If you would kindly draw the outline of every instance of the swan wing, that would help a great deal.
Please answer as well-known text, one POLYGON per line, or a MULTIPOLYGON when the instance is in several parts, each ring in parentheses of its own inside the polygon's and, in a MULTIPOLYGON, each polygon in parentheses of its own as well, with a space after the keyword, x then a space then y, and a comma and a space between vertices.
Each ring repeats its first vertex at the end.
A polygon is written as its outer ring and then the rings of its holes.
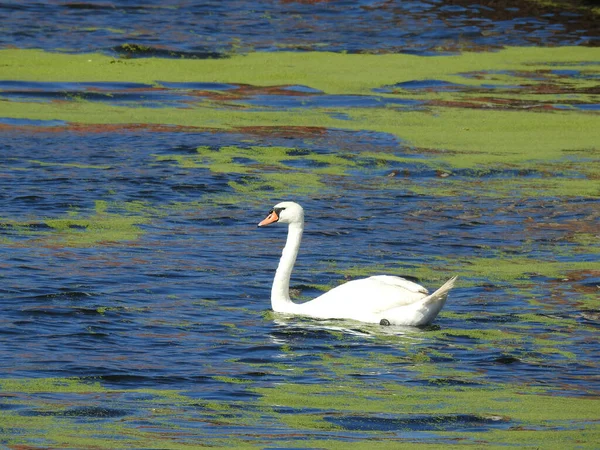
POLYGON ((382 275, 350 281, 334 288, 313 300, 298 306, 300 313, 322 318, 343 318, 378 323, 380 319, 380 313, 389 309, 412 304, 426 297, 428 293, 426 289, 417 284, 399 277, 382 275))
POLYGON ((402 289, 415 293, 429 294, 429 291, 424 287, 418 284, 401 277, 396 276, 382 275, 369 277, 367 280, 375 280, 379 282, 388 284, 396 287, 402 289))

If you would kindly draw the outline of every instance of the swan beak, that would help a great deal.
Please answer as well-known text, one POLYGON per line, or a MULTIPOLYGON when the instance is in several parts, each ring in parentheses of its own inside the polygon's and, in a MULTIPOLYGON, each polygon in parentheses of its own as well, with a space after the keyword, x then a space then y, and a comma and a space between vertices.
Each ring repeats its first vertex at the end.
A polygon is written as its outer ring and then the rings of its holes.
POLYGON ((277 213, 273 209, 266 218, 259 223, 258 222, 258 227, 265 226, 273 223, 278 221, 279 217, 277 213))

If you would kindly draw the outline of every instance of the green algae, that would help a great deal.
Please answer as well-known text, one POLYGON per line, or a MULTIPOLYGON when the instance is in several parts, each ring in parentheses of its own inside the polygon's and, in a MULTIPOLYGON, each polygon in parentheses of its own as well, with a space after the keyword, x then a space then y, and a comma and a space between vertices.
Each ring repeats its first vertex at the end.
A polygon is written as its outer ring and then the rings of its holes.
POLYGON ((59 245, 65 247, 87 247, 99 245, 132 241, 139 239, 144 233, 138 226, 149 222, 148 215, 130 214, 129 211, 141 211, 140 202, 134 202, 121 207, 116 204, 98 200, 95 205, 95 210, 93 214, 82 215, 79 211, 71 211, 67 213, 67 217, 46 219, 42 222, 52 230, 40 230, 37 222, 8 220, 3 222, 3 227, 9 227, 20 235, 28 237, 36 242, 51 246, 59 245), (122 209, 126 214, 108 211, 108 209, 118 210, 122 209))
MULTIPOLYGON (((0 437, 4 444, 17 446, 27 444, 66 448, 165 448, 165 443, 171 448, 198 448, 197 438, 210 438, 213 446, 217 443, 225 446, 241 443, 234 438, 216 437, 193 432, 201 422, 232 422, 243 423, 244 419, 233 418, 231 412, 238 409, 235 403, 206 402, 199 405, 198 400, 191 398, 176 390, 144 389, 113 390, 105 388, 93 380, 65 379, 52 378, 48 379, 0 379, 0 385, 4 405, 9 404, 11 408, 0 410, 0 437), (189 434, 198 436, 189 438, 189 434)), ((254 416, 249 411, 247 417, 254 416)))
POLYGON ((202 126, 226 129, 233 127, 276 126, 283 124, 300 127, 324 127, 357 130, 369 130, 393 134, 406 141, 410 146, 441 151, 436 157, 441 162, 456 168, 465 168, 488 164, 535 164, 539 161, 559 160, 568 152, 597 149, 597 138, 593 132, 598 123, 597 116, 578 112, 563 112, 545 113, 525 111, 485 111, 443 107, 437 108, 433 111, 414 111, 406 112, 385 108, 348 108, 342 110, 351 120, 332 118, 328 111, 317 108, 306 111, 286 111, 274 112, 264 111, 216 110, 199 106, 189 110, 170 108, 155 109, 147 108, 131 108, 91 103, 66 106, 46 104, 38 105, 11 102, 6 113, 11 117, 37 119, 59 118, 68 122, 104 124, 115 123, 164 123, 189 126, 202 126))
MULTIPOLYGON (((434 159, 435 163, 457 168, 496 165, 534 166, 542 161, 559 161, 567 151, 597 148, 597 137, 593 132, 599 123, 596 115, 577 111, 554 112, 485 110, 456 107, 432 106, 423 111, 404 111, 393 108, 335 108, 348 119, 335 118, 329 108, 313 108, 300 110, 270 111, 242 108, 230 108, 214 100, 197 104, 190 108, 131 108, 89 102, 60 104, 40 104, 3 102, 6 117, 38 119, 58 119, 76 123, 155 123, 230 129, 234 127, 270 126, 322 127, 385 132, 399 137, 414 147, 442 151, 434 159)), ((462 74, 494 70, 495 73, 507 70, 517 74, 547 69, 550 65, 597 73, 597 69, 586 62, 597 60, 598 49, 578 47, 555 48, 509 48, 495 53, 465 53, 461 55, 435 57, 435 64, 428 58, 406 55, 346 55, 322 53, 254 53, 225 60, 187 61, 164 60, 153 58, 126 63, 124 67, 107 66, 104 71, 92 66, 107 64, 107 58, 101 55, 66 55, 29 51, 4 50, 0 53, 6 58, 2 75, 7 79, 35 79, 69 81, 133 81, 151 83, 150 76, 167 81, 199 81, 241 83, 259 86, 306 85, 333 94, 366 94, 379 87, 404 81, 427 79, 456 81, 455 77, 471 81, 462 74), (365 67, 365 71, 343 69, 357 66, 365 67)), ((466 93, 455 92, 442 94, 460 101, 466 93)), ((531 80, 502 74, 517 83, 531 80)), ((570 83, 588 83, 576 77, 570 83)), ((583 195, 592 195, 594 191, 588 187, 583 195)))
POLYGON ((571 273, 577 273, 581 271, 600 271, 600 262, 594 261, 550 261, 533 258, 512 256, 508 257, 501 255, 495 254, 488 257, 479 257, 461 258, 461 260, 440 258, 430 266, 418 266, 408 267, 399 262, 385 265, 377 264, 366 266, 351 266, 338 269, 331 267, 331 271, 352 278, 370 276, 383 273, 400 276, 409 274, 420 279, 428 280, 432 283, 443 281, 453 274, 460 273, 462 278, 469 278, 484 279, 492 281, 508 281, 528 284, 532 278, 541 276, 546 278, 559 279, 568 278, 571 273), (441 274, 440 269, 447 275, 441 274))
MULTIPOLYGON (((522 385, 517 386, 486 382, 476 373, 453 370, 431 363, 431 357, 440 358, 440 353, 422 348, 400 358, 389 355, 385 361, 378 361, 378 353, 361 359, 323 353, 324 360, 310 362, 312 376, 326 377, 320 384, 305 384, 289 381, 259 388, 249 380, 226 376, 215 376, 216 381, 244 387, 257 398, 249 402, 221 401, 203 401, 176 389, 110 389, 93 380, 78 379, 0 380, 4 404, 10 403, 11 408, 0 410, 3 431, 11 434, 3 442, 9 445, 33 444, 66 448, 197 448, 198 442, 214 447, 254 448, 258 444, 243 431, 246 426, 250 431, 267 425, 276 430, 290 430, 291 436, 303 435, 302 445, 336 449, 340 444, 339 435, 345 435, 352 448, 369 448, 374 439, 386 437, 381 443, 415 445, 450 444, 460 434, 462 445, 527 445, 549 443, 567 445, 575 439, 582 448, 592 448, 600 432, 597 422, 598 399, 549 396, 543 389, 522 385), (394 418, 410 432, 410 438, 396 433, 363 429, 353 439, 344 425, 327 419, 345 417, 363 418, 376 421, 378 417, 394 418), (420 373, 426 384, 376 383, 355 375, 382 369, 382 364, 390 371, 412 370, 420 373), (484 431, 470 431, 468 438, 461 432, 453 431, 452 418, 465 415, 498 425, 484 431), (421 421, 434 424, 432 430, 411 429, 411 424, 421 421), (236 430, 228 437, 214 429, 236 430), (119 415, 118 421, 109 417, 112 411, 119 415), (339 368, 331 372, 322 369, 332 366, 339 368), (475 385, 455 384, 461 380, 475 385), (91 411, 95 415, 86 418, 86 411, 91 411)), ((288 378, 302 376, 303 372, 292 372, 293 365, 281 363, 279 370, 288 378)), ((286 446, 274 435, 262 437, 260 442, 286 446)), ((503 332, 483 334, 484 339, 497 339, 503 332)))
POLYGON ((379 164, 384 165, 390 162, 405 161, 410 159, 383 153, 367 152, 361 153, 351 152, 321 153, 300 151, 295 148, 268 146, 251 146, 245 147, 227 146, 216 149, 208 147, 199 147, 195 154, 183 155, 174 154, 154 155, 158 162, 175 163, 185 169, 207 169, 214 173, 232 176, 233 174, 244 175, 243 179, 229 181, 228 184, 237 192, 252 196, 266 197, 271 196, 273 192, 293 192, 297 195, 303 195, 324 192, 327 188, 326 178, 347 176, 351 170, 359 170, 375 161, 379 164))
POLYGON ((521 257, 501 258, 472 258, 467 261, 465 265, 462 265, 460 271, 471 276, 475 276, 484 277, 491 280, 526 280, 532 277, 541 276, 552 278, 561 278, 566 277, 572 272, 577 272, 583 270, 600 270, 600 262, 586 261, 546 261, 537 259, 521 257))
MULTIPOLYGON (((513 444, 521 442, 520 429, 536 430, 538 443, 570 442, 576 435, 575 430, 584 432, 580 442, 590 449, 594 438, 598 435, 597 416, 595 411, 598 406, 598 399, 556 397, 533 393, 525 393, 518 388, 501 385, 491 385, 487 387, 446 386, 440 387, 404 386, 400 384, 379 383, 375 386, 364 383, 359 389, 346 386, 318 386, 287 383, 275 388, 264 388, 256 390, 262 395, 261 401, 265 406, 276 405, 297 409, 300 414, 303 410, 318 410, 323 417, 328 411, 336 411, 336 416, 355 415, 363 416, 389 414, 399 418, 409 418, 413 415, 434 417, 467 414, 480 418, 492 417, 501 418, 514 426, 501 430, 497 429, 476 434, 470 444, 494 443, 513 444), (352 395, 347 395, 351 388, 352 395)), ((293 425, 320 428, 328 423, 319 424, 313 412, 314 425, 303 416, 293 425)), ((437 431, 436 435, 450 438, 455 432, 437 431)), ((291 415, 287 420, 292 420, 296 415, 291 415)))
POLYGON ((586 252, 600 253, 600 237, 596 234, 582 232, 584 233, 576 233, 569 239, 573 242, 584 248, 586 252))
POLYGON ((122 242, 136 240, 142 235, 142 231, 137 227, 142 223, 146 222, 146 219, 131 217, 122 217, 115 215, 99 215, 86 218, 49 219, 45 222, 55 230, 54 238, 65 246, 70 247, 89 246, 101 243, 122 242))
POLYGON ((510 47, 500 51, 484 53, 466 52, 459 55, 432 57, 425 57, 403 54, 371 55, 365 54, 344 54, 325 52, 301 52, 252 53, 245 55, 238 55, 225 59, 212 59, 198 61, 151 58, 122 61, 114 65, 114 58, 99 54, 68 55, 31 50, 4 49, 0 53, 3 63, 1 77, 5 79, 37 81, 127 81, 151 84, 156 81, 242 83, 259 86, 304 85, 332 94, 369 94, 373 88, 390 85, 406 81, 455 77, 462 73, 479 72, 483 70, 510 71, 526 70, 530 71, 547 69, 549 63, 559 66, 567 64, 569 68, 580 67, 584 70, 593 70, 585 63, 598 61, 598 49, 582 47, 539 48, 531 47, 510 47))
MULTIPOLYGON (((19 410, 0 410, 0 420, 13 436, 6 444, 70 448, 196 448, 201 445, 231 448, 257 447, 248 435, 225 437, 216 430, 228 427, 286 430, 305 447, 336 448, 384 448, 467 445, 479 448, 512 446, 593 448, 599 439, 597 399, 550 396, 541 388, 489 383, 483 370, 458 361, 446 366, 435 362, 451 358, 449 347, 481 352, 502 351, 525 364, 572 363, 578 357, 566 348, 569 329, 576 326, 576 319, 520 314, 514 324, 482 329, 463 328, 419 331, 403 337, 375 336, 377 342, 393 346, 399 353, 380 361, 377 352, 361 357, 337 357, 333 345, 313 363, 249 365, 285 380, 263 388, 237 376, 217 375, 212 379, 260 396, 247 403, 203 401, 178 390, 129 389, 112 390, 89 380, 5 380, 0 386, 11 397, 11 406, 57 414, 41 416, 20 415, 19 410), (482 418, 501 417, 508 427, 468 433, 440 429, 422 436, 411 429, 410 438, 366 430, 357 435, 323 418, 340 416, 445 417, 466 413, 482 418), (73 405, 105 404, 128 411, 118 421, 65 416, 73 405), (372 373, 409 374, 412 384, 372 382, 372 373), (529 337, 532 326, 554 329, 548 338, 529 337), (308 375, 321 381, 308 386, 295 381, 308 375), (48 401, 46 393, 67 395, 64 399, 48 401)), ((596 115, 575 111, 558 112, 478 110, 436 105, 416 112, 386 108, 339 108, 346 118, 336 118, 329 107, 305 111, 258 111, 213 101, 186 108, 134 108, 81 101, 36 105, 0 101, 3 116, 66 120, 73 123, 164 123, 228 130, 259 126, 321 127, 384 132, 401 138, 410 157, 382 152, 299 152, 293 148, 252 145, 214 148, 202 147, 190 155, 156 155, 157 164, 175 164, 188 171, 205 170, 224 177, 236 195, 249 202, 287 192, 303 195, 321 193, 332 180, 373 164, 378 171, 414 170, 415 165, 442 171, 452 176, 422 182, 403 177, 378 178, 368 187, 403 190, 437 197, 596 197, 598 193, 596 115), (534 167, 543 172, 540 178, 528 179, 518 176, 497 180, 486 178, 494 167, 516 170, 534 167), (454 171, 474 169, 467 177, 454 175, 454 171), (572 158, 583 161, 573 167, 572 158)), ((19 79, 38 57, 42 74, 40 80, 117 80, 155 82, 151 80, 241 82, 258 85, 303 84, 331 93, 367 94, 374 88, 407 80, 432 78, 464 83, 463 73, 487 70, 542 70, 550 67, 591 67, 583 62, 597 59, 597 49, 510 49, 492 54, 470 54, 432 59, 403 55, 340 55, 329 58, 311 54, 293 55, 250 55, 225 61, 195 61, 193 66, 170 60, 95 61, 96 56, 53 55, 33 52, 3 63, 1 77, 19 79), (366 74, 342 68, 350 64, 370 67, 366 74), (266 73, 264 61, 273 62, 275 69, 266 73)), ((486 257, 438 258, 430 265, 403 265, 338 268, 331 272, 354 276, 381 273, 411 274, 435 284, 454 273, 461 274, 461 287, 493 281, 520 286, 485 298, 490 305, 507 293, 533 302, 538 298, 527 291, 536 277, 560 279, 581 271, 600 270, 596 262, 549 260, 510 256, 489 250, 486 257)), ((208 203, 204 200, 158 207, 139 202, 115 204, 100 200, 92 210, 74 210, 43 222, 53 230, 30 232, 46 244, 78 247, 140 239, 140 226, 164 211, 204 208, 208 203)), ((582 253, 596 242, 594 233, 564 232, 582 253)), ((597 310, 597 293, 579 294, 566 300, 597 310)), ((289 358, 302 356, 302 350, 287 342, 280 349, 289 358)), ((216 206, 240 201, 226 192, 213 201, 216 206)), ((510 83, 516 76, 471 80, 473 86, 495 80, 510 83)), ((283 441, 267 436, 274 447, 298 446, 298 441, 283 441)), ((474 93, 444 94, 444 100, 465 100, 474 93)), ((464 321, 473 317, 443 312, 441 318, 464 321)), ((28 221, 11 224, 26 232, 28 221)), ((70 163, 70 168, 105 169, 70 163)), ((578 101, 594 98, 577 92, 578 101)))
POLYGON ((97 382, 75 378, 30 378, 26 379, 6 378, 0 378, 0 390, 4 393, 24 393, 28 394, 43 393, 76 393, 105 392, 107 391, 97 382))

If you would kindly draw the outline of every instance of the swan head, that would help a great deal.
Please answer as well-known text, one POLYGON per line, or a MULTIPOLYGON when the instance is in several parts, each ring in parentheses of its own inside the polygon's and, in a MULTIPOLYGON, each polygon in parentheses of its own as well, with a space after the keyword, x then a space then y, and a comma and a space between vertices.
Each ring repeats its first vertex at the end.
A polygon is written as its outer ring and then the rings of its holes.
POLYGON ((265 219, 258 224, 259 227, 266 226, 273 223, 295 224, 302 224, 304 220, 304 212, 302 207, 294 202, 286 201, 276 204, 271 210, 265 219))

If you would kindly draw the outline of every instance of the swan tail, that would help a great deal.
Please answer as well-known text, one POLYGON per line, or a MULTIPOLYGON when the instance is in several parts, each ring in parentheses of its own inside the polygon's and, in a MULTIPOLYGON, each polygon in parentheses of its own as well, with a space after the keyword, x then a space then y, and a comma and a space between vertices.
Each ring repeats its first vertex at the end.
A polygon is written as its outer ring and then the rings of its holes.
POLYGON ((421 326, 430 324, 437 316, 445 304, 449 292, 454 286, 457 279, 456 276, 450 279, 432 294, 411 305, 402 306, 388 310, 383 314, 388 322, 398 325, 421 326))
POLYGON ((423 305, 425 314, 418 325, 426 325, 432 322, 437 316, 445 304, 449 292, 455 285, 457 278, 456 276, 450 279, 432 294, 424 299, 423 305))
POLYGON ((443 301, 444 303, 449 292, 455 285, 455 283, 458 277, 454 276, 445 283, 437 290, 434 293, 427 297, 426 303, 433 303, 443 301))

